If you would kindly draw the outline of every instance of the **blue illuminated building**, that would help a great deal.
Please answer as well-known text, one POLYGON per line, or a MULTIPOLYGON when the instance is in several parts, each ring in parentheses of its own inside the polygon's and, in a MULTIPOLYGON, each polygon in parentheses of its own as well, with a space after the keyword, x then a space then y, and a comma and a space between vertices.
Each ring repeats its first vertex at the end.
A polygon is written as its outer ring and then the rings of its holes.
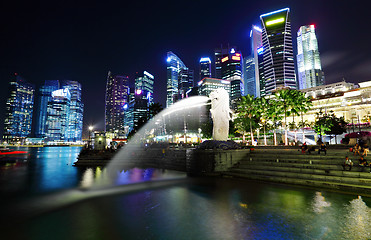
POLYGON ((38 94, 38 98, 37 111, 35 115, 36 119, 35 124, 35 137, 39 138, 43 138, 46 137, 46 130, 47 112, 47 108, 48 104, 52 99, 52 92, 59 89, 59 80, 45 80, 44 85, 39 88, 38 94))
POLYGON ((83 110, 84 106, 81 97, 81 85, 79 82, 70 80, 46 80, 43 86, 40 86, 38 100, 38 111, 36 115, 35 136, 39 138, 44 138, 45 141, 68 142, 78 142, 82 140, 83 122, 83 110))
POLYGON ((4 127, 3 140, 9 142, 23 142, 25 138, 30 136, 31 132, 32 118, 34 101, 34 97, 35 87, 31 84, 26 81, 17 74, 15 74, 14 78, 9 83, 9 94, 6 103, 6 113, 4 123, 4 127))
POLYGON ((270 94, 277 89, 286 88, 296 89, 297 87, 295 72, 295 68, 292 41, 291 31, 290 12, 289 8, 285 8, 276 11, 261 15, 260 17, 262 25, 263 57, 265 85, 265 90, 266 94, 270 94))
POLYGON ((168 52, 167 53, 167 95, 166 106, 168 107, 175 103, 178 99, 179 95, 179 89, 178 87, 179 83, 179 79, 181 70, 187 69, 187 68, 180 58, 172 52, 170 51, 168 52))
POLYGON ((84 105, 81 98, 81 85, 79 82, 70 80, 62 80, 61 83, 61 89, 68 89, 70 93, 71 97, 70 101, 69 112, 68 126, 66 134, 66 140, 69 142, 76 142, 82 140, 83 122, 83 111, 84 105))
POLYGON ((212 74, 211 73, 211 61, 209 57, 202 57, 199 62, 200 64, 200 79, 198 80, 201 80, 206 77, 211 78, 212 74))

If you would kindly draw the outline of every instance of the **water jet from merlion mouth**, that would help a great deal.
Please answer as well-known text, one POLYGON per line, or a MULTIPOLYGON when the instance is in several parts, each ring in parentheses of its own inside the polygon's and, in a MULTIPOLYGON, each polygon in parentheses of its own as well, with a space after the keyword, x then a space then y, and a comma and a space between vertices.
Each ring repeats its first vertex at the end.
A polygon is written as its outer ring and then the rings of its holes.
POLYGON ((208 114, 205 106, 208 104, 209 98, 205 96, 194 96, 177 102, 159 113, 140 129, 116 155, 112 159, 105 169, 112 184, 114 185, 118 175, 122 170, 129 169, 139 161, 143 162, 147 158, 151 158, 162 157, 160 156, 151 156, 151 151, 146 150, 153 145, 165 145, 169 143, 182 142, 186 143, 189 139, 191 134, 200 136, 200 124, 208 118, 208 114))

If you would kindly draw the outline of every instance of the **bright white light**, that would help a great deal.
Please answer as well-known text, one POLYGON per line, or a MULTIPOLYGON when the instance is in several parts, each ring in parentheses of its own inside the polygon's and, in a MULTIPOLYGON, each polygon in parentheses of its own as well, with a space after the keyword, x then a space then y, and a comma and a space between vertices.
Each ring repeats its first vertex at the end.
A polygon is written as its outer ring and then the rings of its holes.
POLYGON ((144 75, 148 76, 149 78, 154 79, 154 76, 146 71, 144 71, 144 75))
POLYGON ((211 61, 209 57, 202 57, 200 60, 200 62, 206 62, 211 63, 211 61))

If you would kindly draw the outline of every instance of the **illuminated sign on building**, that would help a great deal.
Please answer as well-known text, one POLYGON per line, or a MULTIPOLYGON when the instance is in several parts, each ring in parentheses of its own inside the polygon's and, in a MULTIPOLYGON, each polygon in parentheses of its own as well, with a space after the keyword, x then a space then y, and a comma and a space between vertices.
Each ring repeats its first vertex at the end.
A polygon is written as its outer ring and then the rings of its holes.
POLYGON ((239 56, 232 56, 232 60, 235 60, 240 61, 241 59, 241 57, 239 56))
POLYGON ((53 98, 66 98, 70 99, 71 97, 69 90, 66 88, 62 89, 59 89, 52 92, 52 94, 51 94, 53 98))
POLYGON ((141 89, 137 89, 136 92, 137 95, 139 95, 143 92, 142 91, 141 89))
POLYGON ((230 82, 225 80, 221 80, 221 83, 224 84, 230 84, 230 82))
POLYGON ((228 60, 229 59, 228 56, 223 58, 222 58, 221 62, 224 62, 228 60))
POLYGON ((275 25, 273 24, 281 23, 285 21, 286 20, 282 17, 283 18, 280 18, 269 21, 266 22, 266 26, 275 25))
POLYGON ((206 62, 210 63, 211 61, 209 57, 202 57, 200 60, 200 64, 202 62, 206 62))

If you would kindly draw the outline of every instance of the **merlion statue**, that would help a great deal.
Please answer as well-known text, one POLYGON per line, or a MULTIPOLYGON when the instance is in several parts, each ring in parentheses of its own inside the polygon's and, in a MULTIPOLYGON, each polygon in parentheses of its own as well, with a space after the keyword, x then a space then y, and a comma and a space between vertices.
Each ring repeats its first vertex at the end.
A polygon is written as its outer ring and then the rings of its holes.
POLYGON ((211 100, 211 109, 210 111, 212 116, 213 124, 213 140, 222 141, 227 141, 228 137, 229 129, 229 121, 231 118, 232 112, 229 107, 229 95, 227 91, 223 88, 219 88, 211 92, 209 96, 211 100))

